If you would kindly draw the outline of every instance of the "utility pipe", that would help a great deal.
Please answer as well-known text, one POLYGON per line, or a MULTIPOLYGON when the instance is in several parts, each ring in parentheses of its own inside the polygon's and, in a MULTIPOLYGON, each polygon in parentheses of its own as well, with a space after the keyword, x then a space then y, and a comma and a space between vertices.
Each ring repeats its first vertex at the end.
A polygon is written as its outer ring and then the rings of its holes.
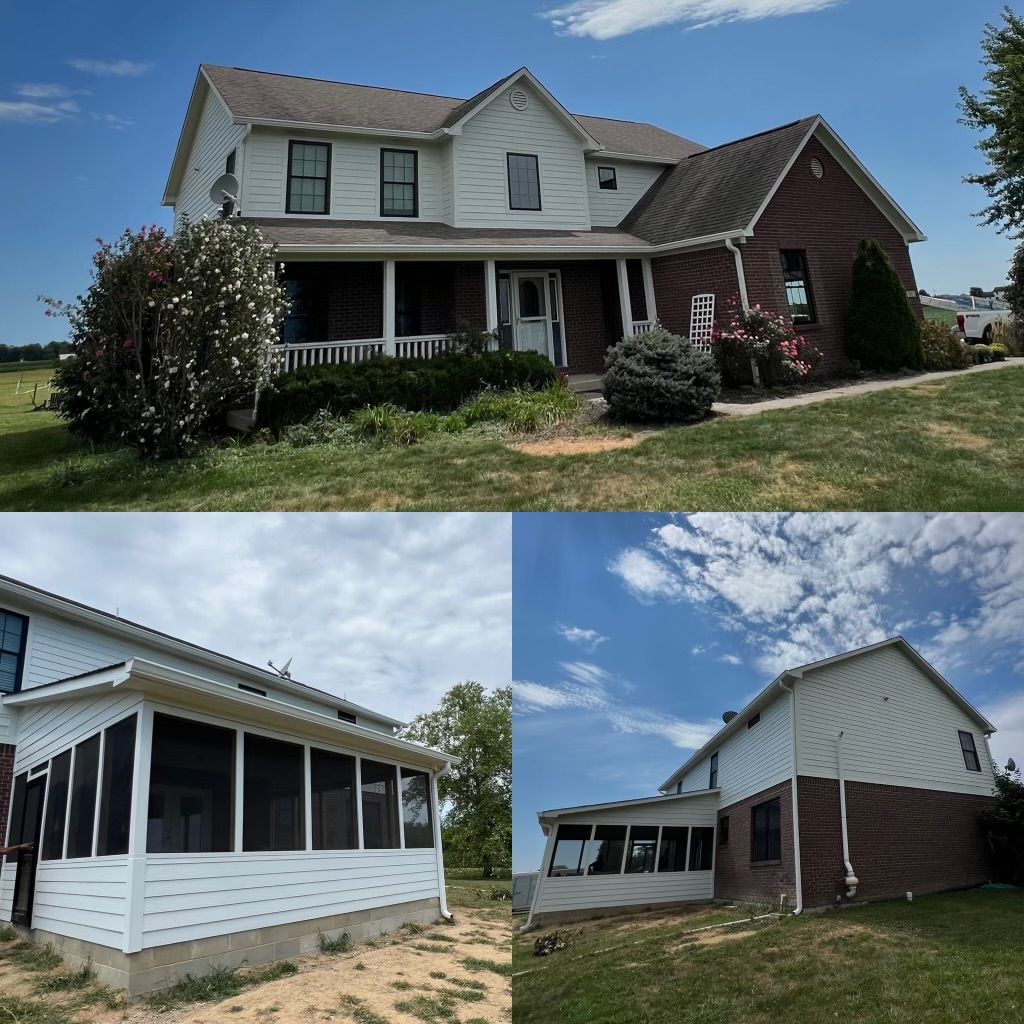
POLYGON ((796 905, 792 916, 800 915, 803 910, 802 875, 801 866, 799 812, 798 799, 798 776, 797 772, 798 760, 796 699, 795 686, 787 685, 785 681, 781 681, 779 686, 790 694, 791 719, 792 761, 791 795, 792 799, 792 820, 795 868, 796 905))
POLYGON ((434 838, 437 872, 439 887, 439 902, 441 915, 450 922, 455 917, 448 908, 447 901, 441 833, 437 780, 450 772, 451 764, 447 763, 439 770, 430 773, 430 780, 431 798, 433 806, 434 838))
MULTIPOLYGON (((749 308, 749 303, 741 251, 731 238, 726 238, 724 243, 727 249, 734 255, 737 280, 742 308, 745 314, 749 308)), ((760 385, 760 373, 753 357, 750 362, 753 381, 755 385, 760 385)))
POLYGON ((847 873, 843 883, 847 886, 846 897, 851 898, 856 895, 858 881, 849 858, 849 850, 845 790, 844 766, 843 761, 843 738, 844 732, 840 731, 837 740, 838 779, 839 785, 841 829, 844 865, 847 873))

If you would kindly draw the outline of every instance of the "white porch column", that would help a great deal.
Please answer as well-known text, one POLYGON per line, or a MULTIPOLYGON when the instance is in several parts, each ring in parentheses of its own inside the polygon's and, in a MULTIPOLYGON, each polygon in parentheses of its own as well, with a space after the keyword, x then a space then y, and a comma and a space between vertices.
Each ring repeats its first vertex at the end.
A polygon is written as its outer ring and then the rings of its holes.
POLYGON ((391 356, 395 355, 396 351, 395 339, 396 335, 395 270, 395 259, 385 259, 383 267, 383 336, 385 344, 385 354, 391 356))
POLYGON ((142 947, 150 776, 154 711, 147 701, 139 705, 131 782, 132 798, 126 876, 126 893, 122 942, 122 951, 128 953, 140 951, 142 947))
POLYGON ((494 259, 486 259, 484 265, 484 275, 486 322, 486 329, 490 332, 496 332, 498 327, 496 263, 494 259))
POLYGON ((653 278, 652 267, 650 258, 643 258, 641 262, 642 268, 646 310, 647 319, 653 322, 657 320, 657 315, 655 293, 653 278))
POLYGON ((616 262, 620 306, 622 321, 622 337, 627 338, 633 335, 632 324, 633 319, 629 292, 627 262, 625 258, 618 258, 616 262))

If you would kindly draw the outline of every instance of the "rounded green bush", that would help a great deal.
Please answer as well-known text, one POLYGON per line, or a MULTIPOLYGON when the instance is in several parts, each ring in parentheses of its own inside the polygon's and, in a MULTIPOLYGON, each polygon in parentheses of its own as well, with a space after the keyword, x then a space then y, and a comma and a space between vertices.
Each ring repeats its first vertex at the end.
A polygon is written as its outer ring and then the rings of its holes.
POLYGON ((1008 354, 1008 350, 1006 346, 1000 343, 994 343, 989 346, 993 362, 994 361, 1004 361, 1008 354))
POLYGON ((921 323, 921 336, 925 370, 937 371, 962 369, 973 365, 972 355, 958 336, 946 325, 938 321, 926 320, 921 323))
POLYGON ((713 357, 696 349, 688 339, 674 335, 659 326, 625 339, 608 351, 602 391, 612 415, 625 420, 644 421, 692 422, 707 417, 720 392, 721 379, 713 357))
POLYGON ((991 346, 984 344, 976 344, 968 346, 973 362, 976 364, 988 363, 993 361, 993 355, 991 346))

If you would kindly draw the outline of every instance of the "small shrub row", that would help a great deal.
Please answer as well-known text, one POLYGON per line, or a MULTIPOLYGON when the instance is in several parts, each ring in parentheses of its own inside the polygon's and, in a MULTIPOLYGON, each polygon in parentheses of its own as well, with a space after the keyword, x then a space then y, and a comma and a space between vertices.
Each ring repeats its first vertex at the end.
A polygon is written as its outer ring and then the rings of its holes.
POLYGON ((1000 343, 987 344, 981 343, 966 346, 966 351, 972 363, 976 365, 993 362, 1004 361, 1008 353, 1007 348, 1000 343))
POLYGON ((925 370, 938 371, 962 369, 970 366, 974 361, 971 354, 959 337, 951 331, 948 326, 938 321, 926 320, 921 323, 921 337, 925 370))
POLYGON ((258 425, 277 434, 285 427, 308 421, 323 410, 341 418, 366 407, 388 405, 411 412, 450 413, 483 390, 541 389, 552 385, 558 379, 554 367, 544 356, 530 352, 453 352, 428 360, 402 359, 383 357, 356 364, 323 365, 303 368, 276 378, 259 400, 258 425))

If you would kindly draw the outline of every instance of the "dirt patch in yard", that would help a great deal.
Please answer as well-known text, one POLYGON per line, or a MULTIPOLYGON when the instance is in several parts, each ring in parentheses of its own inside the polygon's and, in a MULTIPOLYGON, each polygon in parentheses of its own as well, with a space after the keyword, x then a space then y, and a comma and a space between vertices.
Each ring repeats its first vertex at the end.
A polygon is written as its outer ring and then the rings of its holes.
POLYGON ((565 437, 523 442, 512 445, 515 450, 527 455, 543 457, 554 457, 564 455, 585 455, 635 447, 647 438, 634 435, 626 437, 565 437))
POLYGON ((992 447, 993 442, 985 437, 962 429, 950 424, 938 422, 931 422, 924 425, 926 433, 951 447, 974 451, 985 451, 992 447))

